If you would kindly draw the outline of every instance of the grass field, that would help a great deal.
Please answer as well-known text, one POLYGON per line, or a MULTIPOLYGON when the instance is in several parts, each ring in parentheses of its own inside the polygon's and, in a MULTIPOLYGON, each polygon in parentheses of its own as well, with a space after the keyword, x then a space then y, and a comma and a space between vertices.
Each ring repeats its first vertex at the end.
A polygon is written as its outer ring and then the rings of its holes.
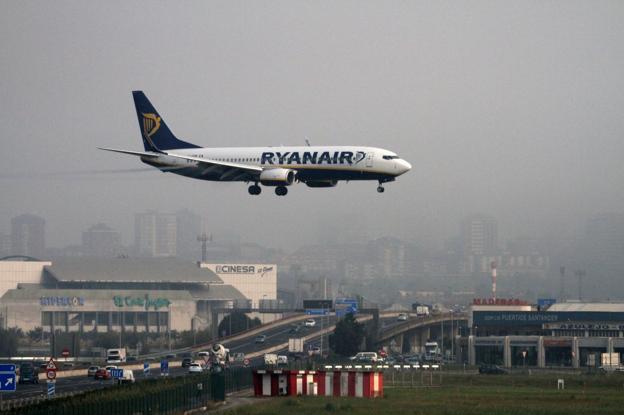
POLYGON ((443 378, 441 387, 425 388, 385 388, 384 397, 375 399, 349 398, 302 397, 259 398, 257 403, 226 412, 229 415, 240 415, 245 414, 314 415, 334 413, 371 415, 382 414, 421 414, 425 415, 450 414, 482 415, 487 414, 512 414, 516 415, 551 414, 571 415, 578 414, 624 414, 624 376, 615 375, 607 376, 592 376, 580 375, 570 376, 542 375, 528 376, 490 375, 450 376, 443 378), (565 378, 566 389, 562 391, 556 388, 557 378, 565 378))

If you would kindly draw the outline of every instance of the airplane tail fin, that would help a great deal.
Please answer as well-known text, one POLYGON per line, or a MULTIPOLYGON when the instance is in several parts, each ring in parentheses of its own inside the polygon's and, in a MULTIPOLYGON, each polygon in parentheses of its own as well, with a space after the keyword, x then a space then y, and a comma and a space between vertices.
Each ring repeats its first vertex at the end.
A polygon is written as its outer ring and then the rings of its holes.
POLYGON ((146 151, 157 151, 187 148, 198 148, 199 146, 177 139, 160 116, 147 97, 142 91, 134 91, 132 92, 143 142, 146 151))

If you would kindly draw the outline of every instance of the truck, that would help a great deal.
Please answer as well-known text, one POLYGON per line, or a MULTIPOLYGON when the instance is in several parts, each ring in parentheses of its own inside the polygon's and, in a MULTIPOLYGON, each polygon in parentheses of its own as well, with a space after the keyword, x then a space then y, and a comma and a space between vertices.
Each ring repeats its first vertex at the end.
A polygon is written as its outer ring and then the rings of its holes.
POLYGON ((127 355, 126 348, 118 348, 114 349, 108 349, 107 352, 107 363, 111 364, 112 363, 125 363, 127 358, 127 355))
POLYGON ((216 366, 224 366, 228 364, 230 360, 229 349, 224 347, 222 344, 215 343, 210 350, 210 359, 213 367, 216 366))
POLYGON ((422 317, 429 316, 431 307, 429 305, 417 303, 413 303, 415 304, 412 304, 412 310, 416 312, 417 317, 422 317))
POLYGON ((440 347, 436 341, 427 341, 425 344, 425 353, 424 360, 428 362, 433 362, 440 361, 442 356, 441 355, 440 347))
POLYGON ((288 345, 288 351, 291 353, 303 353, 304 351, 304 338, 289 338, 288 345))
POLYGON ((264 361, 265 365, 269 366, 273 366, 278 364, 278 355, 276 354, 268 353, 264 355, 264 361))

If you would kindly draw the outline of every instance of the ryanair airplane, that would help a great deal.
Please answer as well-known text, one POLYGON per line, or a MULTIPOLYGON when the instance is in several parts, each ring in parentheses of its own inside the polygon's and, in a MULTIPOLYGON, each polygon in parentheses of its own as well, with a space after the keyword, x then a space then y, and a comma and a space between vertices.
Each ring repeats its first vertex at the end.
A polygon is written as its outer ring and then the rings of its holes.
POLYGON ((377 192, 383 193, 383 183, 394 181, 396 177, 410 170, 412 166, 392 152, 380 148, 347 146, 251 147, 217 148, 204 148, 176 138, 142 91, 132 91, 145 152, 105 148, 99 149, 138 156, 145 163, 164 171, 202 180, 252 183, 248 189, 250 195, 257 195, 261 193, 260 185, 275 187, 275 193, 280 196, 287 195, 288 187, 296 182, 302 182, 311 187, 333 187, 341 180, 378 180, 377 192))

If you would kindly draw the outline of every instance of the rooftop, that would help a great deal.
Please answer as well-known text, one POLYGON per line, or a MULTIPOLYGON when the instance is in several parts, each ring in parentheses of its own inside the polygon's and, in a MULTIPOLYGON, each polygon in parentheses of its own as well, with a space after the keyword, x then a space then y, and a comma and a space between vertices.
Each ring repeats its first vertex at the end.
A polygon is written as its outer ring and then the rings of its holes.
POLYGON ((52 265, 46 267, 47 273, 58 281, 67 282, 98 282, 182 283, 206 284, 211 283, 222 283, 221 279, 213 272, 205 268, 201 268, 194 262, 181 260, 174 258, 112 258, 80 257, 78 258, 60 258, 52 261, 52 265))

